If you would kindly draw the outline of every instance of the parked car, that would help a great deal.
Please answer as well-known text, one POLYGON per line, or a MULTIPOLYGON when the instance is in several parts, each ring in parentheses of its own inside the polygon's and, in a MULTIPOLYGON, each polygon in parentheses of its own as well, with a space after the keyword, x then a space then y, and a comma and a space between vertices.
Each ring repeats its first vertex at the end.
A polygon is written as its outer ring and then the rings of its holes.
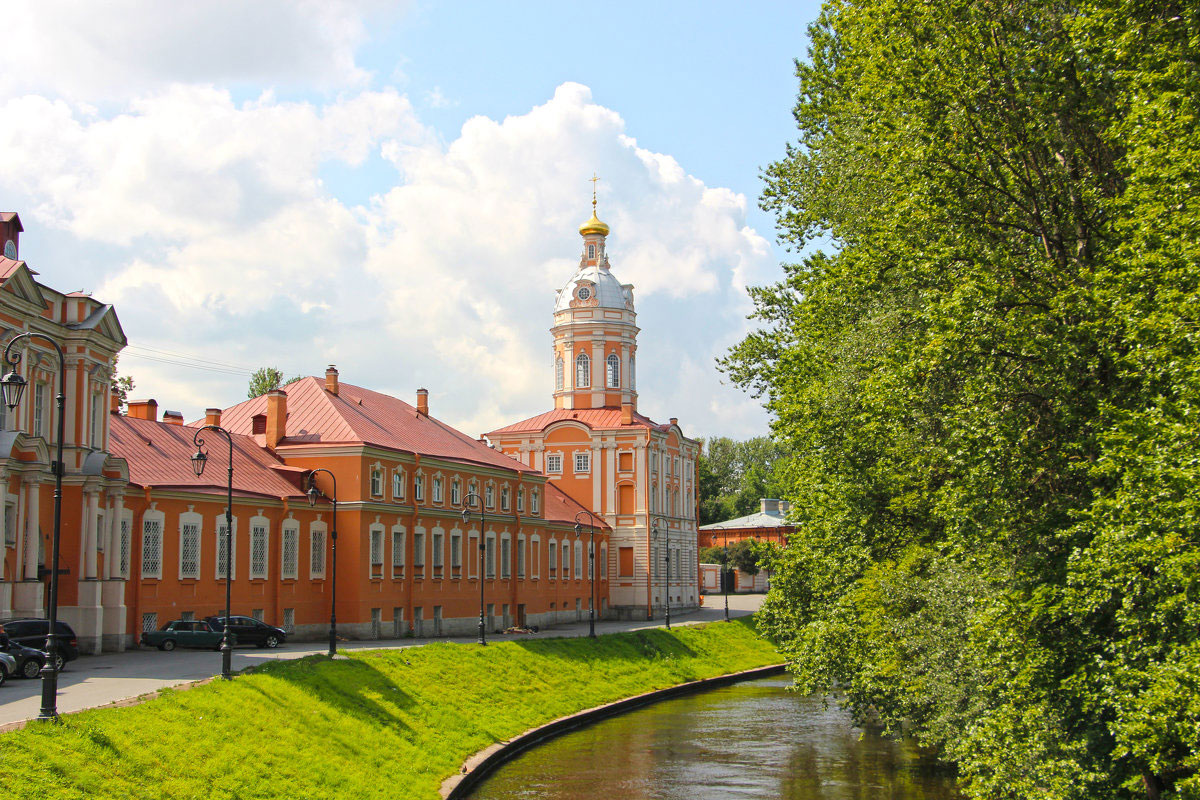
POLYGON ((41 669, 47 660, 46 653, 42 650, 19 644, 11 640, 6 634, 0 633, 0 652, 6 653, 14 658, 15 662, 14 674, 20 677, 29 678, 38 678, 41 669))
MULTIPOLYGON (((50 621, 44 618, 17 618, 8 620, 0 620, 0 632, 6 633, 12 642, 36 649, 45 650, 46 639, 50 621)), ((58 651, 55 661, 56 669, 61 671, 66 663, 77 659, 79 654, 77 637, 72 628, 65 622, 58 620, 56 627, 56 644, 58 651)))
MULTIPOLYGON (((237 644, 253 644, 259 647, 274 648, 286 641, 287 632, 280 628, 269 625, 251 617, 241 616, 230 616, 230 628, 237 644)), ((224 616, 209 616, 204 619, 215 630, 224 631, 224 616)))
POLYGON ((17 668, 16 661, 12 656, 6 653, 0 652, 0 686, 6 681, 9 675, 14 674, 17 668))
POLYGON ((187 647, 211 649, 219 649, 223 638, 223 632, 214 630, 206 620, 175 620, 164 624, 159 630, 141 633, 140 641, 143 645, 154 646, 161 650, 170 651, 177 647, 187 647))

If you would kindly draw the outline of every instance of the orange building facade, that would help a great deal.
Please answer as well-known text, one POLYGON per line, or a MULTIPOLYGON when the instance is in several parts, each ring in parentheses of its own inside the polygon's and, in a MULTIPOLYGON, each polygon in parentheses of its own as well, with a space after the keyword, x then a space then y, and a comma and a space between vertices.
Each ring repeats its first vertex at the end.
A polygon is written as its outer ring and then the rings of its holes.
POLYGON ((636 367, 637 329, 632 286, 620 283, 612 273, 605 245, 610 228, 596 217, 593 200, 593 216, 580 227, 583 248, 577 270, 557 296, 553 316, 554 409, 488 433, 485 438, 501 450, 541 473, 579 504, 590 509, 612 529, 607 569, 611 577, 610 602, 615 615, 625 618, 645 618, 661 615, 669 601, 672 608, 683 610, 698 607, 697 562, 697 515, 695 465, 700 443, 685 436, 674 417, 667 424, 658 424, 637 412, 636 367))

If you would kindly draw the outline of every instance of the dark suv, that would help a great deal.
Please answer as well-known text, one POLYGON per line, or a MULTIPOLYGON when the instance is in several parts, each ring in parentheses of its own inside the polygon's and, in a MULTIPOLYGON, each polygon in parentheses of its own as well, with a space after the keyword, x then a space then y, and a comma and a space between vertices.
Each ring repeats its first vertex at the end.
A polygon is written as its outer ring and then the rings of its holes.
MULTIPOLYGON (((234 636, 235 644, 253 644, 259 647, 274 648, 286 640, 286 633, 283 629, 272 626, 251 617, 234 615, 230 617, 230 629, 234 636)), ((214 630, 224 632, 224 616, 209 616, 204 619, 214 630)))
MULTIPOLYGON (((7 635, 11 642, 44 651, 49 624, 46 618, 19 618, 0 621, 0 630, 7 635)), ((58 650, 55 661, 56 669, 61 670, 65 663, 77 659, 79 654, 77 637, 72 628, 65 622, 58 620, 56 642, 58 650)))

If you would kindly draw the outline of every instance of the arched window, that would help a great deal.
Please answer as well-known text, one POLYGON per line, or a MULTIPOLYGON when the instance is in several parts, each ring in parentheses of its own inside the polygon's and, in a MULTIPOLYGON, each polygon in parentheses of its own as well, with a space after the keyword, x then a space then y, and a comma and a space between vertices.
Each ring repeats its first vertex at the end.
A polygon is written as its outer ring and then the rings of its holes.
POLYGON ((558 356, 555 362, 555 390, 561 390, 564 388, 564 365, 562 357, 558 356))
POLYGON ((607 388, 619 388, 620 382, 620 366, 619 357, 615 354, 611 354, 607 359, 607 388))
POLYGON ((585 388, 591 386, 590 360, 585 353, 580 353, 576 360, 576 375, 575 386, 578 388, 585 388))

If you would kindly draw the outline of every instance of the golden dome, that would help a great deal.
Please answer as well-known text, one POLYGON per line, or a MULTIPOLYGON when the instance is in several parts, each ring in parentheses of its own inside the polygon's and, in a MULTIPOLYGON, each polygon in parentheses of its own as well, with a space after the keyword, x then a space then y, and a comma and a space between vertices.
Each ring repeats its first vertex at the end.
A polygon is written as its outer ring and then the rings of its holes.
POLYGON ((595 209, 593 209, 593 213, 589 220, 588 220, 579 227, 579 231, 581 235, 596 234, 607 236, 610 231, 609 226, 596 217, 595 209))

